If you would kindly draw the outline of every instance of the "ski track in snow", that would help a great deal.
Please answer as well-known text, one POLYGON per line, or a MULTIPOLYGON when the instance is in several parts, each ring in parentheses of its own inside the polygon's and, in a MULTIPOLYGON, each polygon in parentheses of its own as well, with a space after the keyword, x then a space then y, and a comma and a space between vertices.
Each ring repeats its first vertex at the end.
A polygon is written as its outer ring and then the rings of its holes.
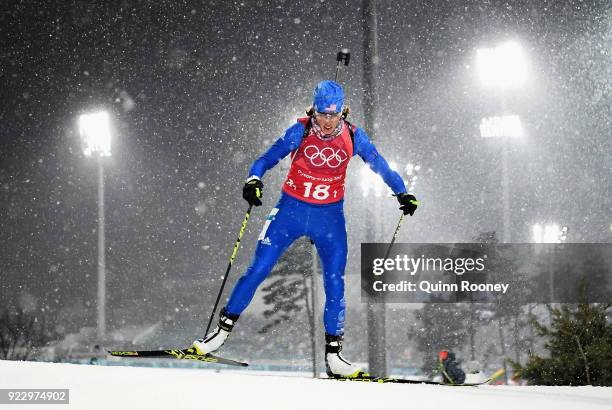
MULTIPOLYGON (((464 387, 386 384, 319 380, 300 377, 262 376, 253 373, 232 371, 220 372, 196 369, 180 369, 62 364, 53 363, 0 361, 0 388, 23 389, 70 388, 70 405, 53 405, 55 410, 64 407, 71 409, 111 410, 128 409, 138 410, 171 409, 264 409, 268 410, 309 409, 401 409, 438 410, 451 408, 455 410, 495 409, 514 410, 585 410, 612 409, 612 387, 481 386, 477 387, 464 387)), ((30 408, 38 410, 49 405, 33 404, 1 405, 2 408, 24 410, 30 408)))

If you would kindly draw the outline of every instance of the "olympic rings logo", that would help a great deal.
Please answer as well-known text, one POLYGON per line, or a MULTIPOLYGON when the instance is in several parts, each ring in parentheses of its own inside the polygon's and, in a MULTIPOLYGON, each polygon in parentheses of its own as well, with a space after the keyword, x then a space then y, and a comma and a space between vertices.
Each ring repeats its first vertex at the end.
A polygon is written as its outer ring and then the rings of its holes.
POLYGON ((304 150, 304 154, 307 159, 309 159, 312 165, 318 167, 325 165, 331 168, 338 168, 342 163, 348 159, 346 152, 340 149, 336 150, 330 147, 326 147, 321 150, 315 145, 309 145, 304 150))

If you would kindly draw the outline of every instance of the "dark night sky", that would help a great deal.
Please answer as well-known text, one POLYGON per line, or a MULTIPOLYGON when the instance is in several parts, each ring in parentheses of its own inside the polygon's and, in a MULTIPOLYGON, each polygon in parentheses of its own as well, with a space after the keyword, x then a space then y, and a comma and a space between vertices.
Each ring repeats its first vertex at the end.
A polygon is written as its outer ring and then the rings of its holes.
MULTIPOLYGON (((209 279, 221 275, 245 207, 239 192, 250 164, 309 104, 313 85, 333 75, 335 54, 341 46, 352 50, 351 66, 343 74, 354 124, 363 125, 361 106, 362 20, 359 2, 311 1, 178 2, 126 1, 107 3, 90 1, 42 2, 4 2, 0 17, 0 79, 2 102, 0 109, 0 299, 9 304, 28 293, 52 311, 67 307, 88 307, 95 298, 96 246, 96 168, 82 153, 75 125, 79 112, 104 107, 113 115, 113 156, 107 161, 106 190, 109 285, 115 309, 167 309, 213 298, 219 283, 209 279), (173 293, 177 280, 192 285, 184 294, 173 293)), ((521 42, 529 58, 528 85, 506 97, 506 107, 524 118, 528 137, 510 148, 513 240, 529 241, 529 227, 536 221, 554 221, 571 226, 570 242, 609 242, 611 209, 611 127, 612 7, 608 1, 422 2, 396 0, 379 3, 379 84, 380 118, 376 144, 389 161, 419 161, 426 170, 416 192, 424 205, 400 240, 414 242, 468 241, 483 231, 501 229, 499 143, 478 139, 479 118, 499 110, 495 99, 478 87, 472 66, 475 48, 511 38, 521 42)), ((253 219, 236 271, 248 264, 254 237, 279 191, 281 171, 274 170, 266 179, 266 205, 253 219)), ((346 206, 354 249, 364 239, 357 176, 353 176, 346 206)), ((393 212, 393 199, 383 199, 385 212, 393 212)), ((385 231, 391 232, 396 217, 393 213, 385 231)))

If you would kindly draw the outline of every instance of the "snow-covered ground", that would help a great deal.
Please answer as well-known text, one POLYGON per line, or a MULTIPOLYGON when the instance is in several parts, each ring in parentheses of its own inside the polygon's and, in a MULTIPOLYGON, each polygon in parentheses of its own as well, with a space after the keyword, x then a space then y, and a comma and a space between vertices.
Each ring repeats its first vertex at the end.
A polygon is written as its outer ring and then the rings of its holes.
MULTIPOLYGON (((612 409, 612 387, 530 387, 508 386, 454 387, 445 386, 382 384, 320 380, 297 377, 263 376, 254 374, 193 369, 170 369, 112 366, 103 366, 26 362, 0 361, 0 388, 28 389, 70 389, 70 405, 54 405, 54 408, 115 410, 124 409, 136 410, 173 409, 250 409, 283 410, 306 409, 310 410, 333 409, 376 409, 471 410, 480 409, 529 410, 577 410, 612 409)), ((29 408, 40 409, 46 405, 33 404, 29 405, 1 405, 2 408, 22 410, 29 408)))

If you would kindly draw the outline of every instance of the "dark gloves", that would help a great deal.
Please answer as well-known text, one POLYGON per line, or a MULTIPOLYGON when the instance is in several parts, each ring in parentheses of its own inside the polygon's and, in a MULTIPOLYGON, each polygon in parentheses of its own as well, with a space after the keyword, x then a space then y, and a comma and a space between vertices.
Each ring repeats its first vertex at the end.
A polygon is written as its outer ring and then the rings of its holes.
POLYGON ((248 205, 261 206, 263 202, 259 199, 263 197, 263 185, 262 181, 256 178, 247 180, 243 188, 243 198, 250 204, 248 205))
POLYGON ((397 195, 397 199, 400 205, 401 205, 399 209, 402 210, 404 215, 410 214, 412 216, 416 210, 419 204, 414 195, 406 193, 401 193, 397 195))

